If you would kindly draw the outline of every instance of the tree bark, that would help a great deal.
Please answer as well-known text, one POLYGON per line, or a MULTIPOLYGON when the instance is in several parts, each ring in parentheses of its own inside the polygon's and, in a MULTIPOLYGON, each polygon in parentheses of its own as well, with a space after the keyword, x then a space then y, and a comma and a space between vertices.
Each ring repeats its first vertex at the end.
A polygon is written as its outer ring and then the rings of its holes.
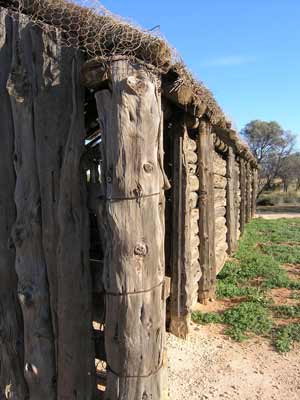
POLYGON ((12 49, 12 22, 5 9, 0 9, 0 129, 1 135, 0 158, 0 343, 0 386, 4 391, 0 390, 0 398, 7 398, 15 400, 24 400, 28 395, 23 373, 24 359, 23 324, 19 302, 17 298, 17 279, 15 271, 15 249, 10 239, 12 228, 16 218, 16 213, 14 201, 15 179, 13 160, 14 146, 14 131, 11 106, 6 87, 11 65, 12 49))
POLYGON ((161 192, 163 185, 162 137, 161 130, 162 118, 158 79, 141 66, 130 64, 126 59, 111 63, 112 91, 104 90, 96 94, 100 122, 103 134, 104 159, 105 205, 104 213, 106 245, 104 278, 106 294, 107 314, 105 336, 108 370, 107 386, 105 396, 107 400, 118 399, 122 400, 163 399, 163 362, 165 327, 165 302, 163 293, 164 269, 164 229, 162 225, 159 205, 161 192))

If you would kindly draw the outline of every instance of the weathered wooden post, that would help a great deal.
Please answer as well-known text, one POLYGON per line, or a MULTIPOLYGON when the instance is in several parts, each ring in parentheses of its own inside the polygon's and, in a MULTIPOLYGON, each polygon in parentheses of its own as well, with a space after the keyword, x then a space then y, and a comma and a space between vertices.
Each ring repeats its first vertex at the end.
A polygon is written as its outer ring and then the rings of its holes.
POLYGON ((209 299, 214 297, 215 293, 216 273, 215 246, 215 225, 214 196, 214 185, 213 162, 212 156, 214 149, 213 137, 210 125, 205 120, 201 120, 199 127, 198 151, 199 185, 199 234, 201 246, 200 247, 200 263, 202 271, 202 276, 199 285, 199 301, 205 302, 209 299))
POLYGON ((29 389, 31 400, 37 400, 44 398, 55 400, 56 396, 55 389, 55 363, 54 340, 51 319, 49 294, 45 259, 43 251, 41 211, 40 202, 40 186, 37 167, 35 149, 35 138, 33 104, 32 75, 28 74, 29 69, 28 62, 32 58, 30 34, 26 28, 27 21, 20 15, 20 22, 14 21, 13 25, 12 62, 10 79, 8 83, 15 134, 14 155, 16 178, 15 200, 17 215, 13 236, 16 249, 16 261, 15 266, 18 277, 18 293, 22 308, 24 323, 25 365, 24 373, 29 389))
POLYGON ((241 195, 240 208, 240 231, 242 235, 243 233, 245 228, 246 216, 246 175, 245 160, 241 156, 240 161, 240 191, 241 195))
POLYGON ((249 161, 247 162, 246 163, 246 223, 250 222, 252 213, 251 211, 252 205, 252 179, 251 166, 249 161))
POLYGON ((258 183, 258 171, 256 167, 254 166, 252 170, 252 209, 251 207, 252 218, 254 218, 256 214, 256 203, 257 199, 258 183))
POLYGON ((24 360, 23 333, 21 311, 17 297, 17 279, 15 271, 15 250, 10 237, 16 214, 14 201, 15 177, 13 161, 14 143, 14 129, 10 102, 6 87, 10 71, 12 51, 12 21, 5 9, 0 9, 0 127, 1 136, 0 157, 0 389, 0 399, 9 398, 19 400, 27 399, 27 391, 24 378, 23 369, 24 360))
POLYGON ((235 181, 234 183, 235 177, 235 164, 234 155, 233 151, 231 147, 229 147, 227 157, 227 185, 226 192, 227 196, 226 213, 227 235, 228 253, 231 254, 236 250, 237 244, 237 227, 235 215, 235 181))
POLYGON ((84 117, 84 91, 80 84, 79 74, 82 58, 79 51, 71 49, 58 51, 60 39, 57 33, 46 33, 32 24, 26 16, 21 14, 12 20, 11 57, 7 86, 11 107, 7 112, 8 118, 13 117, 14 151, 13 157, 16 179, 14 198, 16 217, 12 235, 16 249, 15 269, 18 277, 18 294, 22 309, 24 333, 24 374, 28 387, 30 400, 91 398, 94 388, 94 353, 92 333, 90 275, 88 260, 88 221, 85 194, 85 184, 81 178, 80 163, 85 136, 84 117), (51 72, 44 65, 51 65, 51 72))
POLYGON ((105 341, 107 354, 108 376, 105 396, 107 400, 123 399, 121 400, 163 399, 163 364, 165 324, 164 275, 164 227, 161 221, 160 199, 164 184, 162 149, 162 118, 159 77, 144 67, 121 58, 109 62, 110 90, 105 89, 96 93, 100 124, 103 136, 103 178, 105 189, 104 223, 106 244, 104 276, 107 308, 106 313, 105 341))
POLYGON ((171 305, 170 310, 171 318, 170 331, 178 337, 186 338, 189 332, 190 314, 193 304, 197 302, 198 296, 198 283, 201 273, 199 261, 199 230, 198 226, 199 212, 197 205, 198 197, 199 181, 196 175, 197 163, 197 143, 189 137, 187 128, 186 117, 183 113, 180 118, 174 122, 172 129, 173 139, 173 166, 172 179, 174 183, 172 189, 173 225, 172 238, 172 267, 171 290, 171 305))

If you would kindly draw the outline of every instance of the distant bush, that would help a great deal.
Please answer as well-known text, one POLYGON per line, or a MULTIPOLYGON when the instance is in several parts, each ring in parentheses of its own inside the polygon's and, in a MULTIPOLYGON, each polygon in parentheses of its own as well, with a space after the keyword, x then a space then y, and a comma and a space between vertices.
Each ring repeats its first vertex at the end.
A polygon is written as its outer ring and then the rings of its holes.
POLYGON ((299 192, 295 191, 289 191, 288 193, 275 191, 273 192, 268 192, 261 195, 260 197, 257 201, 257 205, 260 206, 275 206, 289 204, 298 204, 300 203, 300 199, 299 192))
POLYGON ((273 206, 275 205, 274 201, 270 198, 262 198, 257 201, 257 205, 260 206, 273 206))

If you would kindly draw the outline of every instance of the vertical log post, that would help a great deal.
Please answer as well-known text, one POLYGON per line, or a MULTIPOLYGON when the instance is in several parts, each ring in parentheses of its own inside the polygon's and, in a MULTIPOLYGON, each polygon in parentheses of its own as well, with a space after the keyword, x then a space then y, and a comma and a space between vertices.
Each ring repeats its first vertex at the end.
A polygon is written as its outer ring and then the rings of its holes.
POLYGON ((254 218, 256 214, 256 203, 257 199, 258 183, 258 172, 257 168, 253 167, 252 172, 252 207, 251 211, 252 215, 252 218, 254 218))
POLYGON ((80 164, 84 140, 84 94, 79 75, 82 59, 79 52, 72 49, 57 50, 56 33, 47 33, 30 23, 26 16, 20 15, 19 20, 13 19, 13 48, 10 76, 7 86, 9 92, 15 135, 14 152, 13 156, 16 176, 15 201, 17 216, 13 231, 13 237, 16 249, 16 259, 15 266, 18 277, 18 293, 22 308, 24 324, 24 373, 28 386, 30 400, 91 398, 95 388, 94 382, 95 354, 92 333, 92 318, 90 272, 88 262, 88 219, 84 186, 80 172, 80 164))
POLYGON ((31 400, 38 400, 43 399, 56 400, 56 378, 54 340, 51 321, 50 300, 45 259, 42 241, 42 229, 40 183, 38 177, 36 157, 36 143, 33 105, 34 87, 30 30, 27 25, 28 21, 24 16, 20 15, 20 21, 13 20, 13 51, 11 73, 8 88, 10 96, 15 133, 15 152, 14 156, 16 176, 15 200, 17 215, 13 236, 16 249, 16 270, 18 277, 18 292, 24 318, 25 376, 28 386, 31 400))
POLYGON ((143 66, 132 64, 124 58, 110 63, 111 90, 99 91, 96 95, 100 123, 103 134, 104 162, 103 168, 105 191, 105 205, 104 212, 106 243, 104 267, 104 276, 106 296, 106 314, 105 341, 107 357, 108 375, 105 397, 108 400, 120 399, 124 400, 163 399, 163 363, 165 328, 164 268, 164 228, 161 221, 160 198, 164 183, 163 162, 161 158, 162 140, 162 119, 160 89, 160 80, 143 66))
POLYGON ((241 236, 243 233, 245 228, 246 216, 246 175, 245 160, 242 158, 240 158, 240 190, 241 194, 240 211, 240 228, 241 236))
POLYGON ((226 215, 227 233, 228 253, 231 254, 236 251, 237 243, 237 225, 235 219, 235 181, 234 183, 235 175, 235 164, 234 155, 233 151, 231 147, 229 147, 227 157, 227 177, 226 198, 227 196, 226 203, 226 215))
POLYGON ((251 200, 252 192, 252 181, 251 170, 251 166, 249 162, 247 162, 246 165, 246 223, 250 222, 251 218, 252 198, 251 200))
POLYGON ((15 271, 15 249, 10 238, 12 229, 16 216, 14 199, 15 177, 13 161, 14 151, 14 129, 10 101, 6 87, 11 65, 12 49, 12 20, 7 14, 7 10, 0 8, 0 131, 1 135, 0 156, 0 389, 0 399, 8 398, 16 400, 23 400, 28 397, 23 372, 24 359, 23 336, 23 325, 19 303, 17 297, 17 279, 15 271))
POLYGON ((172 190, 173 221, 172 244, 172 265, 171 288, 171 320, 170 331, 175 335, 182 338, 186 338, 189 330, 189 318, 190 314, 188 304, 189 291, 187 274, 190 263, 190 242, 189 227, 190 223, 189 192, 188 167, 185 157, 187 146, 188 137, 186 125, 183 117, 174 123, 173 132, 174 143, 173 152, 173 168, 172 179, 174 183, 172 190))
POLYGON ((58 277, 58 355, 57 359, 58 373, 58 399, 74 400, 81 399, 91 399, 95 389, 95 351, 92 333, 92 288, 89 261, 89 218, 86 205, 87 201, 83 172, 80 167, 80 162, 83 152, 85 135, 84 124, 84 93, 79 84, 80 69, 82 60, 81 56, 78 54, 73 56, 72 68, 70 72, 72 79, 70 83, 71 89, 72 110, 69 122, 67 137, 62 158, 59 186, 59 198, 57 203, 58 227, 57 261, 58 277))
POLYGON ((199 301, 205 302, 209 299, 214 297, 215 293, 216 275, 215 244, 215 230, 214 191, 213 159, 212 155, 214 149, 213 136, 211 133, 211 128, 205 120, 201 120, 199 127, 198 157, 199 179, 199 226, 200 248, 200 263, 202 271, 202 276, 199 285, 199 301))

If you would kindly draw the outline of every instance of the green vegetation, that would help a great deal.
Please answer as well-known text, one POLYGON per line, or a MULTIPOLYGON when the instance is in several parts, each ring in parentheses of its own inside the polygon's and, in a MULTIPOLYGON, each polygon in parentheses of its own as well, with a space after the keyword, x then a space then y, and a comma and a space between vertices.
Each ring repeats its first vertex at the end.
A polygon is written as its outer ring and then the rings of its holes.
POLYGON ((300 299, 300 293, 296 291, 300 288, 300 279, 291 279, 282 264, 300 264, 300 219, 292 219, 268 220, 256 219, 249 224, 243 237, 240 241, 238 250, 234 258, 227 262, 218 276, 217 285, 217 296, 218 300, 230 299, 235 300, 235 304, 230 308, 218 313, 207 313, 195 312, 191 315, 194 321, 201 324, 216 323, 227 325, 225 333, 235 340, 240 341, 247 339, 252 334, 269 337, 278 351, 282 352, 290 350, 293 341, 300 341, 300 304, 276 306, 272 299, 270 289, 277 288, 285 288, 295 290, 289 297, 295 300, 300 299), (280 320, 292 320, 286 325, 282 326, 280 320))
POLYGON ((290 351, 291 349, 292 342, 295 341, 300 342, 300 324, 298 323, 291 323, 291 324, 277 328, 274 333, 274 344, 277 351, 282 352, 282 353, 290 351))

